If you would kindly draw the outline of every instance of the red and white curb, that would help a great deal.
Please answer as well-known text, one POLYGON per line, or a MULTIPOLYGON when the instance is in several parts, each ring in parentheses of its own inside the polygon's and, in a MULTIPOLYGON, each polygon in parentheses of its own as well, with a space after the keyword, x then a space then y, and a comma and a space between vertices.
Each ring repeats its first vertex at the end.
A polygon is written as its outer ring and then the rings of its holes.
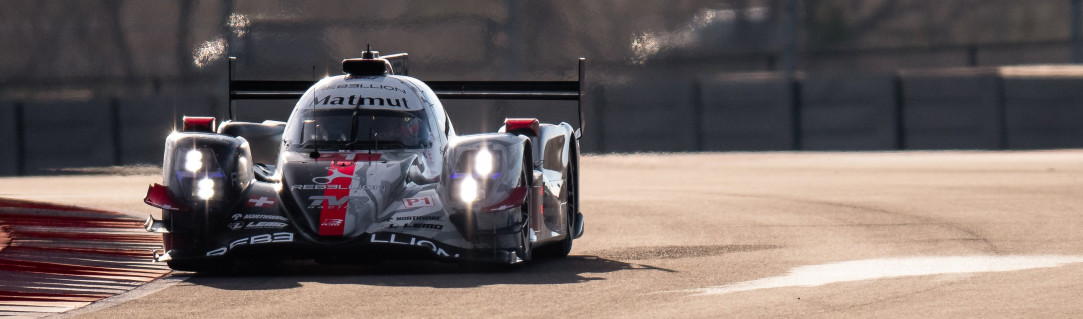
POLYGON ((76 207, 6 199, 0 199, 0 317, 10 316, 34 318, 58 314, 131 290, 171 272, 165 264, 151 262, 152 250, 161 250, 162 234, 146 233, 142 221, 119 213, 76 207))

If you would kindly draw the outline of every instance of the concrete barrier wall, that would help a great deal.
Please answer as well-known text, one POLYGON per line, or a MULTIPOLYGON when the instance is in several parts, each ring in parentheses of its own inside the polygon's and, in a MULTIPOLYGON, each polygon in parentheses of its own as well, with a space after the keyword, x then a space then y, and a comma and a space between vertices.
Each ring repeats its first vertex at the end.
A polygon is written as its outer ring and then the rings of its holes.
POLYGON ((702 104, 702 150, 709 151, 744 150, 788 150, 794 148, 794 122, 793 87, 789 78, 777 74, 761 73, 718 77, 701 80, 700 86, 700 97, 702 104))
MULTIPOLYGON (((173 97, 160 97, 145 99, 134 99, 119 102, 118 120, 120 121, 119 129, 118 162, 122 164, 148 164, 161 165, 165 138, 172 130, 180 128, 183 115, 200 116, 216 116, 217 100, 211 96, 175 96, 173 97)), ((218 117, 218 122, 223 121, 224 117, 218 117)))
POLYGON ((605 151, 602 149, 605 137, 600 130, 604 125, 601 120, 603 114, 600 109, 605 102, 605 94, 604 93, 605 87, 596 83, 595 85, 588 87, 585 93, 583 110, 585 123, 584 133, 580 141, 581 152, 599 153, 605 151))
POLYGON ((19 173, 19 162, 17 122, 17 112, 15 103, 7 101, 0 101, 0 176, 4 176, 15 175, 19 173))
POLYGON ((1047 78, 1025 76, 1021 77, 1004 76, 1004 100, 1006 119, 1007 147, 1013 149, 1066 148, 1074 148, 1083 147, 1083 72, 1075 77, 1047 78))
MULTIPOLYGON (((620 78, 593 84, 584 100, 587 125, 582 146, 584 152, 652 152, 697 151, 952 149, 1022 149, 1083 147, 1083 67, 1058 67, 1051 73, 1041 67, 904 71, 894 75, 803 75, 795 79, 775 73, 734 74, 691 81, 671 74, 649 79, 620 78)), ((24 102, 0 101, 0 154, 0 175, 47 174, 57 168, 138 164, 160 165, 164 137, 179 126, 183 115, 212 115, 224 121, 227 109, 220 96, 173 91, 153 98, 133 99, 98 98, 87 101, 30 101, 24 102)), ((496 131, 507 117, 537 117, 544 122, 577 122, 576 103, 555 101, 480 101, 450 100, 444 102, 460 134, 496 131)), ((267 110, 260 105, 240 105, 241 120, 250 121, 285 116, 284 112, 267 110)))
POLYGON ((896 111, 895 86, 895 77, 891 75, 809 75, 802 80, 801 101, 801 150, 881 150, 896 149, 898 130, 896 111))
POLYGON ((657 152, 686 151, 695 149, 695 132, 696 120, 692 98, 691 82, 680 80, 676 78, 656 77, 608 87, 603 91, 605 104, 597 106, 600 114, 597 124, 591 130, 592 134, 602 134, 603 140, 598 144, 601 152, 641 152, 652 151, 657 152))
POLYGON ((108 166, 119 163, 115 160, 113 107, 109 100, 98 99, 85 102, 29 102, 24 106, 25 142, 25 159, 26 173, 31 174, 46 172, 52 169, 70 167, 108 166))
POLYGON ((994 70, 968 68, 927 71, 901 72, 902 85, 904 141, 905 149, 998 149, 1003 148, 1001 130, 1003 117, 999 101, 999 79, 994 70))

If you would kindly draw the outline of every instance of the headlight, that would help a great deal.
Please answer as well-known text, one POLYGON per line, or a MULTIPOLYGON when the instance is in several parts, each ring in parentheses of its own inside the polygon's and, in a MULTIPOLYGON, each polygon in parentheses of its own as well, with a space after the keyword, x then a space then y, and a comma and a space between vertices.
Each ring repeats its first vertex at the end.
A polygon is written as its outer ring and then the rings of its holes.
POLYGON ((198 171, 203 165, 203 153, 198 150, 191 150, 186 153, 184 167, 188 171, 194 173, 198 171))
POLYGON ((485 149, 481 149, 476 155, 474 161, 474 165, 475 173, 480 175, 485 176, 491 173, 493 169, 493 158, 492 153, 485 149))
POLYGON ((215 182, 209 178, 203 178, 197 182, 196 189, 196 196, 204 200, 208 200, 213 197, 215 192, 214 190, 215 182))
POLYGON ((478 183, 473 177, 467 176, 460 182, 459 187, 459 197, 463 202, 470 203, 477 199, 478 195, 478 183))

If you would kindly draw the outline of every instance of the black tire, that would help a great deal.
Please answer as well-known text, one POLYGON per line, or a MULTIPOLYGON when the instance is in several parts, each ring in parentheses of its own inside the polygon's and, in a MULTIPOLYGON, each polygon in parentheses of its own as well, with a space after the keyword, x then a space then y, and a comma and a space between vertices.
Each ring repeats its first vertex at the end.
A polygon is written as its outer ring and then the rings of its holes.
POLYGON ((576 148, 575 149, 574 140, 570 150, 570 156, 571 156, 565 177, 564 184, 564 190, 568 203, 567 214, 565 222, 565 229, 566 237, 559 242, 546 245, 544 253, 540 248, 537 255, 549 258, 566 258, 570 253, 573 245, 574 235, 575 216, 578 211, 578 168, 576 148))
POLYGON ((532 231, 530 227, 532 220, 530 210, 533 203, 530 199, 531 186, 532 184, 530 180, 532 174, 527 172, 533 172, 531 159, 525 155, 521 180, 528 191, 527 200, 526 199, 521 207, 523 224, 519 237, 519 246, 516 253, 520 259, 524 262, 530 261, 533 257, 533 249, 530 237, 532 231))
POLYGON ((579 210, 579 194, 578 183, 579 179, 578 164, 578 152, 575 141, 570 141, 571 146, 569 153, 569 165, 567 169, 568 173, 565 181, 568 203, 566 221, 566 236, 558 245, 553 257, 560 258, 565 258, 570 254, 575 236, 576 215, 579 210))

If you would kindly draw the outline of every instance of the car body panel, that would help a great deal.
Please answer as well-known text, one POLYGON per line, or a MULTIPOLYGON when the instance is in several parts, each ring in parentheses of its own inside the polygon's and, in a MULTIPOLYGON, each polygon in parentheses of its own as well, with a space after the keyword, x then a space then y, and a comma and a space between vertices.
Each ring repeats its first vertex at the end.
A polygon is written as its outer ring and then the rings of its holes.
POLYGON ((163 169, 163 183, 172 202, 185 205, 186 209, 165 209, 157 231, 165 232, 166 252, 157 259, 175 264, 243 258, 308 258, 337 261, 375 260, 405 256, 454 260, 474 260, 515 264, 530 258, 530 249, 572 240, 571 225, 582 226, 581 215, 568 194, 569 169, 578 155, 576 130, 566 123, 538 125, 537 131, 498 132, 458 136, 434 91, 418 79, 392 74, 348 74, 321 79, 302 94, 287 122, 252 123, 227 121, 215 132, 175 132, 167 138, 163 169))

